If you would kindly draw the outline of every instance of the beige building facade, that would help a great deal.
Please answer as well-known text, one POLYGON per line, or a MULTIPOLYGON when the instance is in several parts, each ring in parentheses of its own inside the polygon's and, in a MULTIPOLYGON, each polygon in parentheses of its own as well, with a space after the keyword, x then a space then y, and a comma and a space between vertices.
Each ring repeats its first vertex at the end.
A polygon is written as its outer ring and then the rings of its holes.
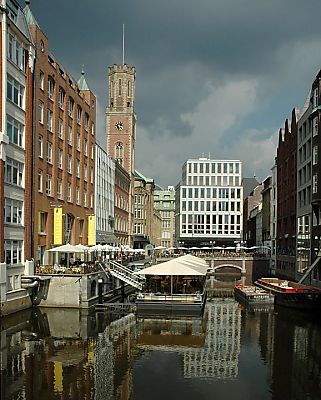
POLYGON ((156 211, 160 212, 161 220, 161 226, 160 239, 158 244, 166 248, 174 247, 175 243, 175 191, 174 187, 169 186, 166 190, 155 190, 154 195, 154 206, 156 211))

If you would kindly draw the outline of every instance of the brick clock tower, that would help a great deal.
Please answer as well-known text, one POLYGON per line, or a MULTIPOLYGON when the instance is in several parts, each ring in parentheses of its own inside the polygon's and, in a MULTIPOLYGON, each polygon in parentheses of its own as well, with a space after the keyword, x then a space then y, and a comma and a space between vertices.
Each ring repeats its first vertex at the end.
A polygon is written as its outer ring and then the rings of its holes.
POLYGON ((108 68, 108 76, 109 90, 108 103, 106 112, 107 116, 107 153, 116 160, 126 172, 130 175, 131 181, 129 197, 129 233, 130 241, 129 245, 132 245, 132 232, 134 188, 135 160, 136 125, 135 102, 135 89, 136 69, 125 64, 118 65, 114 64, 108 68))

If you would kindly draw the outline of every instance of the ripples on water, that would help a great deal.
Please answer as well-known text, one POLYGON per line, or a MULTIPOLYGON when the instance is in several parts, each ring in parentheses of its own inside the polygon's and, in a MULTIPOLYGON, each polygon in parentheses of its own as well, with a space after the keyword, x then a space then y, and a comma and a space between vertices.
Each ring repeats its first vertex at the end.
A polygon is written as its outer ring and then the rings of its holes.
POLYGON ((321 400, 321 326, 309 317, 289 309, 258 308, 246 309, 231 298, 215 298, 208 302, 203 318, 178 318, 174 319, 140 318, 131 314, 121 318, 105 314, 87 314, 78 310, 43 309, 23 312, 1 320, 1 399, 78 399, 110 400, 115 399, 161 400, 180 399, 206 399, 277 400, 298 399, 321 400))

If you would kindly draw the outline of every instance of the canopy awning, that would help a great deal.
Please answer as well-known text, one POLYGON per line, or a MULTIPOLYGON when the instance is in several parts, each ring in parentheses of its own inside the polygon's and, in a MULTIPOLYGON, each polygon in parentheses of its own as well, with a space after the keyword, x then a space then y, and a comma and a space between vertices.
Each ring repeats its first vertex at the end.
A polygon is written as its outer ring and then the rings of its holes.
POLYGON ((135 274, 142 275, 151 275, 174 276, 202 276, 206 275, 208 267, 206 261, 204 265, 203 260, 197 257, 193 257, 201 261, 198 264, 195 260, 187 259, 185 255, 172 260, 155 265, 145 268, 139 271, 135 272, 135 274))

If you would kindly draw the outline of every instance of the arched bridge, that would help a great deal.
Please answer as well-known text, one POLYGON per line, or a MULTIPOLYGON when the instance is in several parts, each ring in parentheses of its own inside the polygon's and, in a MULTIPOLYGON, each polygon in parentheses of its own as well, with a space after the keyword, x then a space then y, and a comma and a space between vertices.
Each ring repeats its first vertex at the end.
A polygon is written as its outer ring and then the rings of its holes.
POLYGON ((216 255, 212 257, 206 257, 209 266, 213 272, 225 272, 226 270, 230 271, 234 269, 235 270, 243 275, 250 276, 261 276, 269 274, 270 261, 270 257, 250 255, 240 256, 227 255, 216 255))

